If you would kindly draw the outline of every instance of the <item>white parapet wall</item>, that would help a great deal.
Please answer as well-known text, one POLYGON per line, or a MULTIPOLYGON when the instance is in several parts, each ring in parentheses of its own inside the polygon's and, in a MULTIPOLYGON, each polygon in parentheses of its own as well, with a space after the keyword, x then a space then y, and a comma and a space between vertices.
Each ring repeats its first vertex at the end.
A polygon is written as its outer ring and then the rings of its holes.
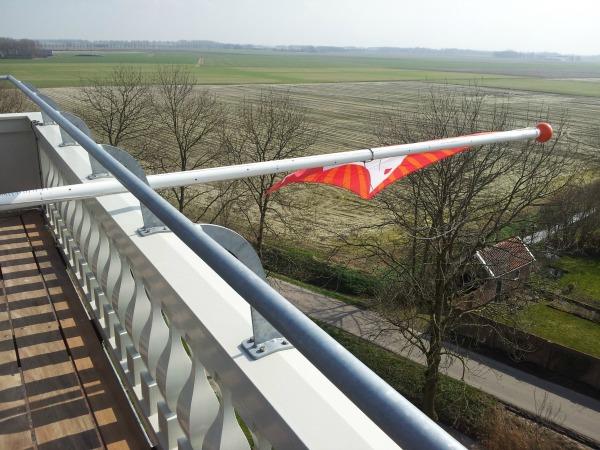
MULTIPOLYGON (((384 433, 300 353, 293 348, 256 360, 250 359, 241 348, 241 342, 252 336, 250 306, 176 236, 168 232, 141 237, 135 231, 143 225, 139 202, 130 194, 115 194, 104 197, 51 204, 46 207, 46 214, 52 230, 86 296, 84 302, 105 338, 109 352, 126 384, 134 393, 134 403, 163 448, 250 449, 250 444, 238 421, 244 422, 256 449, 378 449, 399 448, 384 433)), ((37 134, 42 183, 45 187, 94 182, 86 178, 91 172, 88 154, 80 146, 62 146, 58 125, 34 125, 37 134)))
POLYGON ((42 187, 39 175, 38 153, 36 146, 35 137, 32 127, 32 122, 41 120, 41 113, 30 113, 26 114, 0 114, 0 195, 18 190, 34 190, 42 187))

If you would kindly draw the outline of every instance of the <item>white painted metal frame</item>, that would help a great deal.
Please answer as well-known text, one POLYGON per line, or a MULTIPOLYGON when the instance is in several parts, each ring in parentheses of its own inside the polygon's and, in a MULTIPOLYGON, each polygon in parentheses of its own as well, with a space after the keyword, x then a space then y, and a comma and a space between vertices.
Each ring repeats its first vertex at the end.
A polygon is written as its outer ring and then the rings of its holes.
MULTIPOLYGON (((252 361, 245 357, 239 347, 240 342, 252 334, 249 305, 178 238, 170 233, 139 237, 135 232, 142 220, 138 201, 129 193, 100 198, 56 203, 47 207, 47 217, 57 241, 87 296, 87 306, 106 338, 107 347, 126 381, 135 393, 137 406, 148 419, 163 448, 248 449, 249 445, 236 419, 236 412, 250 430, 256 448, 373 449, 397 448, 393 441, 295 349, 277 353, 258 361, 252 361), (189 345, 191 357, 187 355, 182 339, 189 345)), ((58 147, 61 141, 58 126, 37 127, 43 185, 50 186, 78 183, 90 173, 89 159, 81 147, 58 147)))

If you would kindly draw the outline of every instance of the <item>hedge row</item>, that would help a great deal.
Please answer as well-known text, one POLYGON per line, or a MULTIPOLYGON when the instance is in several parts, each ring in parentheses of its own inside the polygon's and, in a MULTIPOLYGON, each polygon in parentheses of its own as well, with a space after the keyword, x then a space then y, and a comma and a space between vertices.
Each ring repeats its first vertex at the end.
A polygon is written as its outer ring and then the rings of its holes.
POLYGON ((266 269, 315 286, 349 295, 362 296, 373 296, 375 289, 375 281, 374 277, 354 269, 317 259, 313 254, 305 250, 268 246, 263 249, 263 264, 266 269))

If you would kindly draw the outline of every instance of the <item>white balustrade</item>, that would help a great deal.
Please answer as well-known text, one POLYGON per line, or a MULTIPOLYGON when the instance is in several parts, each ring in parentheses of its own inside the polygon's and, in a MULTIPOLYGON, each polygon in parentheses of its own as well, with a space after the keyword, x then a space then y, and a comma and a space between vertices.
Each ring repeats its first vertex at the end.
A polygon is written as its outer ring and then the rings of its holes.
MULTIPOLYGON (((240 347, 241 342, 252 336, 250 309, 246 302, 173 234, 163 233, 142 237, 135 232, 143 224, 139 204, 131 194, 117 194, 96 199, 70 201, 46 206, 46 213, 51 230, 86 295, 83 300, 102 331, 113 362, 122 381, 131 388, 147 429, 161 448, 243 450, 252 448, 262 450, 307 448, 330 449, 378 449, 397 448, 392 441, 295 349, 275 353, 259 360, 249 359, 240 347)), ((93 181, 85 179, 91 172, 87 153, 77 146, 61 147, 57 125, 37 127, 42 179, 47 187, 93 181)))

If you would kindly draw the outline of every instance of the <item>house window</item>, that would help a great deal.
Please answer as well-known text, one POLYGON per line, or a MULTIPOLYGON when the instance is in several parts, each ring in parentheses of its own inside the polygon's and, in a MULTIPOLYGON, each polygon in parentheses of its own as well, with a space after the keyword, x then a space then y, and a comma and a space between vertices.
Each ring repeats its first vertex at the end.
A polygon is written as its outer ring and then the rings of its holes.
POLYGON ((519 280, 520 276, 520 270, 518 269, 513 272, 513 276, 512 279, 516 281, 519 280))
POLYGON ((497 279, 496 282, 496 295, 497 295, 501 294, 502 290, 502 281, 501 279, 497 279))

